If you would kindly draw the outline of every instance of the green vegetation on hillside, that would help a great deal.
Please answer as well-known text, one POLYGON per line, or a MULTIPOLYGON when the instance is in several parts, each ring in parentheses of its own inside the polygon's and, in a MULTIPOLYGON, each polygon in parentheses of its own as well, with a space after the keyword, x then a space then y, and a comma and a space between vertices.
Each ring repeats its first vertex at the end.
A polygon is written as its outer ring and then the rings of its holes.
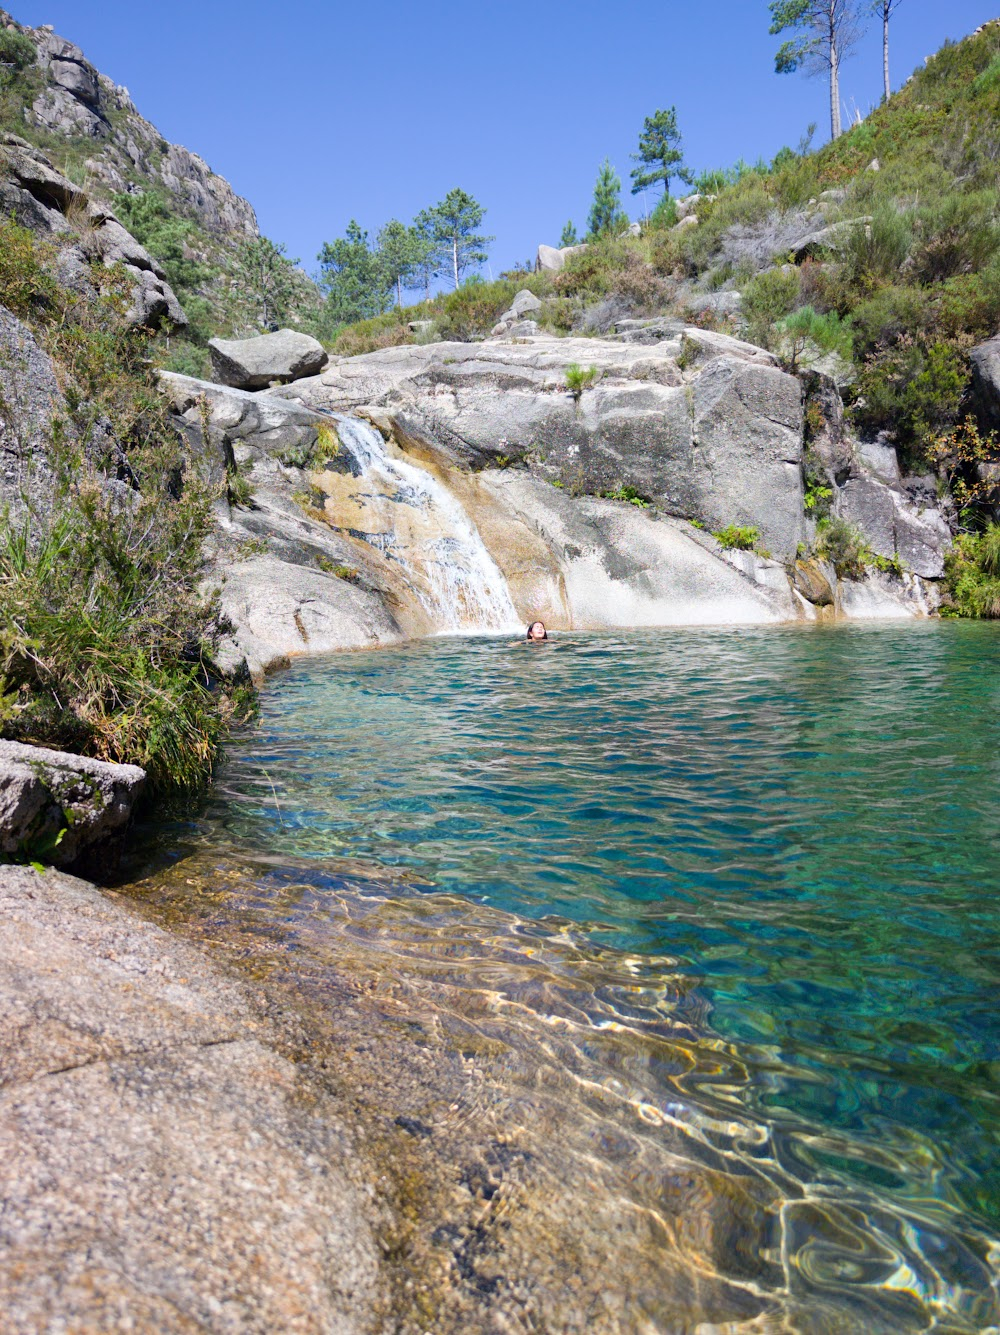
MULTIPOLYGON (((57 285, 50 271, 53 254, 24 228, 0 222, 0 302, 26 323, 57 365, 66 407, 54 417, 43 459, 26 439, 22 501, 0 523, 0 725, 4 736, 146 767, 155 791, 192 790, 206 781, 239 696, 222 689, 209 663, 217 625, 213 603, 198 592, 213 493, 186 464, 149 364, 150 335, 134 332, 123 317, 131 299, 128 275, 102 272, 106 296, 84 299, 57 285)), ((8 439, 28 430, 16 404, 0 403, 8 439)))

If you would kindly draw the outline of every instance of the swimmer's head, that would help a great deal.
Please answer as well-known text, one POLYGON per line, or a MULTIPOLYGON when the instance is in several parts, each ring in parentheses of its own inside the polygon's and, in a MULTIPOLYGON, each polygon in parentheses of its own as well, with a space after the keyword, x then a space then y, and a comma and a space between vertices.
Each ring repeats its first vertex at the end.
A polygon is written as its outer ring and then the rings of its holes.
POLYGON ((536 621, 528 625, 526 635, 526 639, 530 641, 540 641, 547 640, 547 632, 543 621, 536 621))

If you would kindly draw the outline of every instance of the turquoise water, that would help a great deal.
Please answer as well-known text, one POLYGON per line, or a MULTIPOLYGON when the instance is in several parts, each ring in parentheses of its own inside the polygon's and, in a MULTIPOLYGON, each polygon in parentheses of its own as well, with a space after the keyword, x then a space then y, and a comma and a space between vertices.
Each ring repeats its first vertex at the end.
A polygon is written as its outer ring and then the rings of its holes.
MULTIPOLYGON (((298 664, 267 687, 259 726, 237 746, 200 828, 232 846, 327 867, 338 859, 409 871, 424 887, 527 919, 567 922, 579 947, 624 960, 649 959, 648 977, 670 959, 673 986, 696 1003, 704 1033, 739 1055, 748 1077, 725 1101, 766 1132, 782 1172, 862 1211, 919 1278, 911 1283, 942 1330, 979 1330, 1000 1319, 992 1238, 1000 1236, 1000 627, 929 622, 917 625, 570 634, 531 649, 490 640, 440 640, 298 664)), ((646 1079, 671 1087, 672 1073, 651 1063, 646 1079)), ((879 1281, 890 1294, 902 1284, 891 1266, 879 1281)), ((844 1329, 882 1329, 871 1315, 844 1329)), ((842 1259, 830 1284, 851 1279, 842 1259)))

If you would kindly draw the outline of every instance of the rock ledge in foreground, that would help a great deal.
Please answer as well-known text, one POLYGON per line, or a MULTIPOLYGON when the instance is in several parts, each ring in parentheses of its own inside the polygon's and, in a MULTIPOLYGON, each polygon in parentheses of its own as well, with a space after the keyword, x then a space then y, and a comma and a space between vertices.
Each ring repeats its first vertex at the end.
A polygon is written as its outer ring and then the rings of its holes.
POLYGON ((201 954, 77 879, 52 871, 0 867, 0 1308, 4 1335, 35 1335, 42 1331, 156 1331, 158 1335, 227 1334, 352 1335, 371 1329, 378 1282, 377 1252, 358 1188, 351 1179, 352 1148, 331 1110, 307 1095, 299 1070, 270 1047, 241 985, 219 973, 201 954))

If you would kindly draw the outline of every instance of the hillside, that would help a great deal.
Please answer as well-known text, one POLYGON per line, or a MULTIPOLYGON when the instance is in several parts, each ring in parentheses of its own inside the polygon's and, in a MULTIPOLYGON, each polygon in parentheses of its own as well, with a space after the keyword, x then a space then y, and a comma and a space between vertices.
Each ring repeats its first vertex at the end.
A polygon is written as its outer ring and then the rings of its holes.
POLYGON ((183 336, 157 351, 163 364, 197 373, 207 367, 205 345, 211 336, 258 332, 263 323, 254 299, 254 271, 268 263, 288 291, 282 317, 296 325, 316 311, 317 294, 311 282, 260 235, 254 208, 194 152, 170 142, 136 108, 127 90, 96 69, 78 47, 48 27, 28 28, 0 9, 0 37, 9 49, 0 63, 0 131, 15 134, 43 153, 52 166, 112 211, 159 263, 187 313, 188 327, 183 336))

